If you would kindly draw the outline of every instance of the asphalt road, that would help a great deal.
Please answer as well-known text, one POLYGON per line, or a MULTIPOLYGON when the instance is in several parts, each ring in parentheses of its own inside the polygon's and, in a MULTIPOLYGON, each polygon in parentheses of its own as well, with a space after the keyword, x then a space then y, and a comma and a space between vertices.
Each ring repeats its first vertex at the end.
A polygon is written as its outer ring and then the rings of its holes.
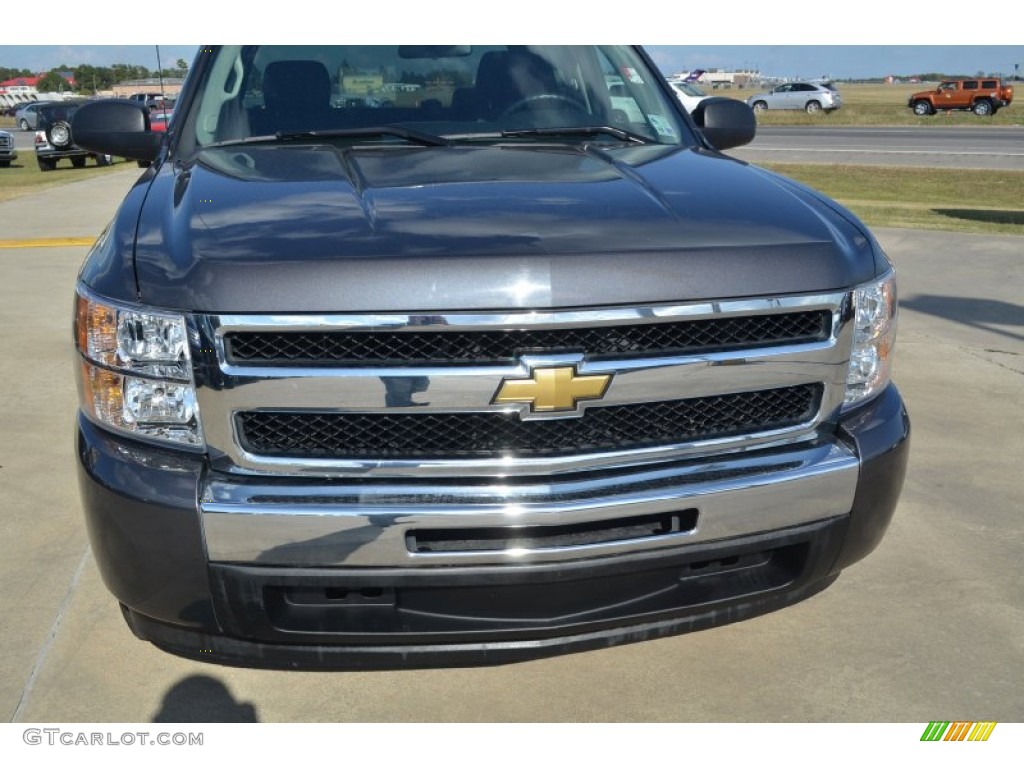
POLYGON ((1011 170, 1024 170, 1024 126, 975 128, 931 126, 927 127, 767 127, 759 127, 755 141, 746 146, 732 150, 726 153, 754 163, 827 163, 1011 170))
MULTIPOLYGON (((70 332, 72 290, 86 247, 5 247, 1 241, 0 333, 0 510, 0 576, 4 597, 0 637, 0 710, 4 719, 19 723, 284 721, 689 722, 837 722, 1024 721, 1024 571, 1020 566, 1024 529, 1022 404, 1024 400, 1024 238, 881 229, 877 234, 898 268, 903 302, 895 375, 910 409, 914 429, 908 478, 896 517, 880 547, 821 594, 786 610, 705 632, 539 661, 491 668, 359 673, 293 673, 224 668, 175 658, 133 638, 100 580, 87 540, 73 470, 72 424, 76 405, 70 332)), ((96 237, 138 172, 120 164, 107 175, 0 204, 1 238, 96 237)))

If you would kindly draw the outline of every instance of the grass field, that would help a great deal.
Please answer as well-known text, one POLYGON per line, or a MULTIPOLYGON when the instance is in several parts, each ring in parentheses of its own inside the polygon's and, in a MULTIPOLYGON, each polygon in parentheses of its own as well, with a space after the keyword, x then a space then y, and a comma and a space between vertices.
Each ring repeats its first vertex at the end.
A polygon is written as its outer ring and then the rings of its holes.
POLYGON ((870 226, 899 227, 992 234, 1024 235, 1024 173, 1016 171, 960 170, 817 164, 762 164, 767 168, 819 190, 846 206, 870 226))
POLYGON ((80 169, 72 168, 69 161, 61 160, 54 171, 43 172, 38 168, 33 150, 21 151, 19 157, 10 168, 0 169, 0 202, 43 190, 66 183, 83 180, 110 172, 112 168, 124 168, 125 161, 115 157, 115 165, 105 167, 96 167, 90 159, 85 167, 80 169))
MULTIPOLYGON (((820 190, 847 206, 870 226, 903 227, 981 233, 1024 234, 1024 173, 1015 171, 957 170, 918 168, 891 168, 828 164, 763 164, 768 168, 820 190)), ((758 116, 759 125, 870 126, 968 126, 972 127, 1017 126, 1024 128, 1024 112, 1016 101, 993 116, 982 118, 968 112, 948 112, 926 117, 915 116, 905 104, 913 93, 928 89, 935 84, 838 84, 844 105, 833 113, 811 115, 797 111, 768 111, 758 116)), ((746 100, 758 90, 715 90, 713 94, 746 100)))

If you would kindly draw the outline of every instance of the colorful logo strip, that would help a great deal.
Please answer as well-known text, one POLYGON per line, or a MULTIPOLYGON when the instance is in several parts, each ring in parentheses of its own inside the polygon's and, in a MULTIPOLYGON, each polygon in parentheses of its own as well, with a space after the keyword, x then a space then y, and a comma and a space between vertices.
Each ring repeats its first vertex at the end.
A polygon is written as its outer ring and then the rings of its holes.
POLYGON ((929 723, 921 737, 920 741, 987 741, 997 723, 993 722, 959 722, 937 721, 929 723))

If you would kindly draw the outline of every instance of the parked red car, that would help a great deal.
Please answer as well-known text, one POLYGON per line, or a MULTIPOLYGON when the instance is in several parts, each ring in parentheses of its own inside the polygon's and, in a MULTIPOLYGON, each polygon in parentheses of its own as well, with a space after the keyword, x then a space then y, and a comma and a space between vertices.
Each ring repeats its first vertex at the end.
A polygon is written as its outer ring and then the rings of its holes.
POLYGON ((166 132, 167 126, 173 115, 173 110, 155 110, 150 113, 150 127, 153 132, 166 132))

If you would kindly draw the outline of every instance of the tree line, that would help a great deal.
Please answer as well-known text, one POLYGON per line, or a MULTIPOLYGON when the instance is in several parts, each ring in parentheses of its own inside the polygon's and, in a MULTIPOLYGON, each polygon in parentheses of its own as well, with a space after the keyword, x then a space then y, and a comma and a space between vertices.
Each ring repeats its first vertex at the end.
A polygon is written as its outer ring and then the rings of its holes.
MULTIPOLYGON (((165 68, 161 71, 153 70, 141 65, 123 64, 116 64, 106 67, 100 67, 84 64, 76 66, 62 65, 52 68, 44 74, 36 88, 41 92, 59 92, 65 90, 73 90, 83 93, 92 93, 111 89, 115 84, 126 81, 161 77, 168 78, 181 78, 187 73, 188 63, 183 59, 177 59, 176 68, 165 68), (75 84, 73 89, 61 74, 72 73, 75 84)), ((0 82, 20 77, 33 77, 40 74, 29 70, 0 66, 0 82)))

